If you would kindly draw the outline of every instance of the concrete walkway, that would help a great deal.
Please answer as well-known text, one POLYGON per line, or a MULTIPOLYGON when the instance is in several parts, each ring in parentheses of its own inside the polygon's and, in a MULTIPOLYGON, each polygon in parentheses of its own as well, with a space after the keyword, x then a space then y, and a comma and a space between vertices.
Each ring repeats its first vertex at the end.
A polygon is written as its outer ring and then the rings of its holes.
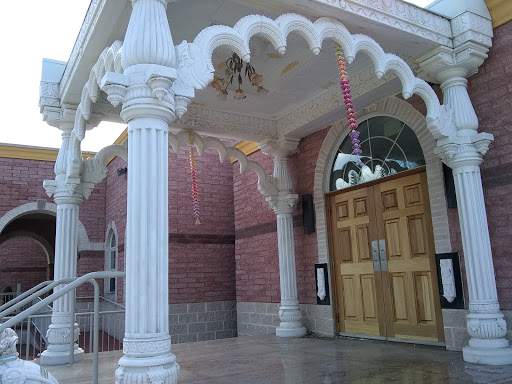
MULTIPOLYGON (((172 349, 181 367, 179 379, 179 383, 210 384, 232 383, 243 384, 276 384, 383 383, 425 384, 462 383, 512 383, 512 366, 485 366, 463 363, 461 352, 451 352, 438 347, 376 341, 347 339, 320 339, 314 338, 292 339, 279 339, 274 336, 236 338, 174 345, 172 349)), ((92 354, 87 354, 85 360, 71 367, 46 367, 59 380, 60 384, 90 384, 92 375, 92 354)), ((114 383, 114 372, 117 367, 117 361, 122 355, 120 351, 100 353, 100 383, 114 383)))

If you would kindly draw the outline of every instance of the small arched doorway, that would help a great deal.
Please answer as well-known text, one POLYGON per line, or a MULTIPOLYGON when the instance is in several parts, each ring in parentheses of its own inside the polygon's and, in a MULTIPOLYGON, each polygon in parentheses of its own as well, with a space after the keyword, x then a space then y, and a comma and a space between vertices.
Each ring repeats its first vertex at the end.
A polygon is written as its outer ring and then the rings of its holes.
POLYGON ((351 155, 351 145, 349 136, 342 142, 334 159, 330 179, 331 192, 326 195, 328 211, 329 247, 331 260, 335 314, 335 323, 339 333, 380 338, 442 342, 444 338, 436 275, 434 239, 423 152, 415 134, 404 122, 388 116, 378 116, 369 119, 360 124, 362 156, 351 155))

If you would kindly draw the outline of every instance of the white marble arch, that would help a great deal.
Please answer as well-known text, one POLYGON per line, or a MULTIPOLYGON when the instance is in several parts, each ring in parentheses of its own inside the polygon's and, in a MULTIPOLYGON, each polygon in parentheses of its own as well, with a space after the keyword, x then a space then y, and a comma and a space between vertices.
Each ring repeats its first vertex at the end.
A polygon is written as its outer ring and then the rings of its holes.
MULTIPOLYGON (((390 97, 363 110, 357 112, 358 124, 374 116, 391 116, 407 124, 416 134, 424 154, 428 184, 434 234, 436 253, 450 252, 451 248, 448 219, 444 189, 441 159, 434 152, 436 141, 426 127, 426 118, 407 102, 394 97, 390 97)), ((318 258, 320 263, 328 263, 329 259, 326 212, 325 211, 325 193, 329 192, 329 181, 331 170, 335 155, 341 143, 350 132, 345 118, 332 126, 324 140, 318 156, 315 170, 314 189, 314 202, 315 206, 318 250, 318 258)))
MULTIPOLYGON (((0 235, 7 225, 20 217, 34 213, 39 213, 48 214, 52 216, 56 216, 57 209, 57 205, 43 200, 38 200, 37 202, 27 203, 12 209, 4 214, 0 219, 0 235)), ((78 251, 104 251, 104 242, 90 242, 84 225, 78 220, 78 251)))

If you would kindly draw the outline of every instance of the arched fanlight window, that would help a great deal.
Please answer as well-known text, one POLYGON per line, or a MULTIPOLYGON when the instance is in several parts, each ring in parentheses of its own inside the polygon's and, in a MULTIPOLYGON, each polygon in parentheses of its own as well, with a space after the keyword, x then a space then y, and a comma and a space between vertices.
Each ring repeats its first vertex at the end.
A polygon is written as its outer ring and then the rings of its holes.
POLYGON ((351 140, 348 135, 340 146, 335 157, 330 180, 330 191, 338 190, 416 168, 425 165, 425 161, 421 147, 415 134, 409 126, 397 119, 386 116, 380 116, 365 120, 359 126, 362 155, 353 155, 351 140))

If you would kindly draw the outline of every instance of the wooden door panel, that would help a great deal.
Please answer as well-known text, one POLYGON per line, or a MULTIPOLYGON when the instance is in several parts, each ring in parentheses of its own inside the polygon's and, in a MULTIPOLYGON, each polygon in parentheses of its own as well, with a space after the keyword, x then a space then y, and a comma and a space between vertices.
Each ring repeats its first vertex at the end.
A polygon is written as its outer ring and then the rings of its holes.
POLYGON ((414 273, 415 293, 415 298, 416 302, 418 323, 423 324, 435 324, 434 299, 432 293, 432 283, 430 271, 414 273))
POLYGON ((354 275, 344 275, 341 280, 344 308, 344 320, 349 320, 358 321, 359 319, 357 307, 358 305, 356 292, 360 289, 355 285, 357 280, 354 275))
POLYGON ((334 259, 335 290, 337 295, 336 308, 339 315, 339 328, 341 332, 369 335, 380 335, 379 316, 382 305, 377 299, 377 293, 383 289, 377 289, 373 264, 371 241, 376 238, 374 224, 370 221, 371 213, 374 209, 373 202, 368 197, 368 190, 364 188, 358 190, 330 197, 329 204, 331 211, 330 228, 331 252, 334 259))
POLYGON ((409 307, 408 302, 408 297, 407 293, 408 289, 408 285, 406 279, 406 274, 402 272, 398 272, 396 273, 392 273, 390 277, 391 285, 392 310, 393 316, 393 322, 398 323, 410 323, 409 307))
POLYGON ((386 306, 391 308, 392 316, 388 316, 386 320, 390 322, 388 329, 388 337, 437 341, 443 341, 442 320, 439 302, 436 298, 437 282, 435 271, 435 255, 428 198, 428 193, 424 174, 416 174, 377 185, 379 192, 374 192, 375 198, 381 198, 381 202, 376 202, 378 221, 378 227, 383 231, 386 241, 388 271, 382 274, 389 274, 389 290, 384 299, 386 306))
POLYGON ((426 227, 425 218, 423 214, 413 215, 407 217, 408 227, 409 242, 409 246, 411 254, 411 258, 420 257, 428 257, 429 255, 428 242, 426 234, 426 227))
POLYGON ((368 223, 363 225, 356 226, 357 247, 356 251, 360 258, 360 261, 367 261, 372 262, 371 249, 370 232, 369 234, 370 229, 368 223))
POLYGON ((400 226, 400 219, 394 219, 392 220, 388 220, 384 222, 384 228, 387 254, 388 260, 392 260, 403 259, 402 254, 402 248, 401 244, 402 240, 400 235, 402 232, 400 226))
MULTIPOLYGON (((434 246, 425 172, 396 179, 371 186, 328 196, 330 252, 334 262, 332 269, 335 281, 334 288, 336 297, 335 308, 339 316, 338 330, 345 333, 421 340, 440 341, 444 340, 440 306, 437 297, 437 276, 435 272, 434 246), (386 253, 383 257, 387 263, 387 271, 374 270, 374 258, 372 252, 372 242, 384 239, 386 253)), ((386 263, 378 261, 381 254, 377 254, 376 268, 385 267, 386 263)))
POLYGON ((368 322, 368 320, 377 322, 378 316, 377 311, 378 313, 375 294, 376 290, 374 274, 361 275, 361 281, 362 303, 362 312, 364 320, 368 322))
POLYGON ((352 254, 350 236, 350 228, 345 228, 338 229, 338 234, 337 238, 339 254, 341 262, 352 262, 352 254))

